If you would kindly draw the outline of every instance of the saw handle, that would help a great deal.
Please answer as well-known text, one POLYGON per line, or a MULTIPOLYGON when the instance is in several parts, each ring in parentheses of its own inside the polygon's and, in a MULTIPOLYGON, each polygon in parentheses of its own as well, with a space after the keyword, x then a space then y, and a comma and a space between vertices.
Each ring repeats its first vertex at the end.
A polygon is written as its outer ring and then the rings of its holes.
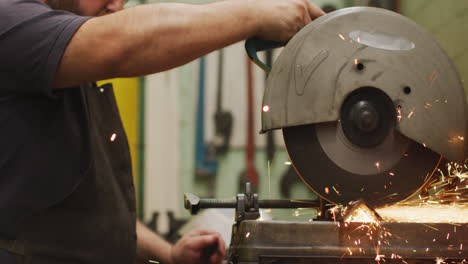
POLYGON ((245 42, 245 47, 248 57, 256 64, 265 71, 269 73, 272 69, 260 60, 257 55, 257 52, 280 47, 285 45, 283 44, 285 43, 277 42, 278 41, 264 40, 260 39, 257 37, 252 37, 245 42))

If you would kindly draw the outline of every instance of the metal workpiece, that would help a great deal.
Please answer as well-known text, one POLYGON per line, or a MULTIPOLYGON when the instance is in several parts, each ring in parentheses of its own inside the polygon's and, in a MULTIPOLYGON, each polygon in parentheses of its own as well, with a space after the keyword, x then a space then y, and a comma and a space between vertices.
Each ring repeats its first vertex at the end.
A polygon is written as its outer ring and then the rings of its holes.
POLYGON ((416 223, 388 223, 384 222, 376 223, 316 222, 265 221, 243 221, 234 228, 228 257, 233 264, 276 263, 349 263, 436 263, 436 259, 442 259, 449 263, 451 259, 457 263, 467 263, 468 253, 463 247, 468 241, 468 225, 455 226, 450 224, 416 223))
MULTIPOLYGON (((375 88, 384 92, 392 102, 396 120, 395 129, 404 136, 426 147, 452 161, 462 162, 466 155, 467 109, 465 92, 455 66, 445 52, 426 30, 404 16, 387 10, 367 7, 354 7, 336 11, 323 16, 304 27, 285 47, 274 64, 268 78, 263 100, 262 123, 262 131, 319 123, 336 122, 341 119, 340 112, 345 101, 352 92, 365 87, 375 88)), ((374 120, 373 108, 361 108, 357 110, 364 121, 374 120)), ((362 127, 365 122, 356 124, 362 127)))

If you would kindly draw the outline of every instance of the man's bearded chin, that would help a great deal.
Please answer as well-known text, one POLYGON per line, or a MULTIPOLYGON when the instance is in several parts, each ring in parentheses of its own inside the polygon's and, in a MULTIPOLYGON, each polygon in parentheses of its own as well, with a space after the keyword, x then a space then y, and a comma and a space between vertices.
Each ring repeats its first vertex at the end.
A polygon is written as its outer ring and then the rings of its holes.
POLYGON ((63 10, 71 12, 78 14, 80 13, 79 4, 79 0, 45 0, 45 3, 51 7, 51 8, 59 10, 63 10))

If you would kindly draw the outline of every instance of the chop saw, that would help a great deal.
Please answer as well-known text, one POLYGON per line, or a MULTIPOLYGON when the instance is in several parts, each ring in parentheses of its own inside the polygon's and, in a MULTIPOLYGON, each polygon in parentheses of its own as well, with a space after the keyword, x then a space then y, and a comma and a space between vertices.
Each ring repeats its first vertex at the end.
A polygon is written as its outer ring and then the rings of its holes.
MULTIPOLYGON (((268 78, 263 100, 262 123, 262 132, 274 129, 282 129, 286 148, 293 165, 305 183, 321 197, 333 203, 343 204, 363 198, 368 205, 377 206, 401 201, 409 197, 424 185, 444 158, 450 161, 463 162, 466 156, 467 109, 465 92, 455 67, 445 52, 426 31, 408 18, 387 10, 367 7, 355 7, 336 11, 319 18, 305 27, 288 43, 275 62, 268 78)), ((245 44, 250 57, 263 68, 269 70, 257 59, 256 51, 273 45, 268 42, 252 39, 245 44)))
MULTIPOLYGON (((349 263, 377 263, 383 262, 412 264, 435 263, 467 263, 468 255, 462 247, 468 242, 468 219, 456 225, 436 223, 406 223, 384 222, 377 216, 372 225, 327 215, 330 204, 359 208, 363 204, 375 208, 403 201, 424 188, 439 166, 448 161, 463 163, 466 157, 467 106, 464 88, 454 65, 444 51, 426 31, 409 19, 388 10, 366 7, 353 7, 339 10, 320 17, 300 30, 287 44, 274 63, 268 78, 262 105, 262 132, 277 129, 282 130, 287 151, 294 167, 306 185, 320 196, 321 200, 261 200, 247 184, 246 192, 231 200, 200 199, 192 194, 186 194, 185 207, 193 214, 204 208, 236 208, 228 259, 229 264, 349 263), (319 210, 317 221, 308 222, 290 221, 260 221, 260 208, 300 208, 310 207, 319 210)), ((246 42, 246 50, 252 60, 265 70, 271 70, 257 58, 257 51, 278 46, 278 43, 253 38, 246 42)))

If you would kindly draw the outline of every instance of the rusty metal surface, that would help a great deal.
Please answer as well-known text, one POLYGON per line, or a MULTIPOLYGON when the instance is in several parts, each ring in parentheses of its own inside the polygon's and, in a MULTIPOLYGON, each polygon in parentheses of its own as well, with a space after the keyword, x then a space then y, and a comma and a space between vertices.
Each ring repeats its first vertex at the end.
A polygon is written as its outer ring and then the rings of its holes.
POLYGON ((378 263, 435 263, 436 258, 449 259, 459 263, 468 257, 468 253, 463 247, 468 241, 468 225, 407 223, 388 223, 382 222, 378 224, 331 222, 327 221, 319 222, 261 221, 244 221, 233 227, 233 234, 230 248, 229 259, 233 264, 274 263, 358 263, 378 263))

